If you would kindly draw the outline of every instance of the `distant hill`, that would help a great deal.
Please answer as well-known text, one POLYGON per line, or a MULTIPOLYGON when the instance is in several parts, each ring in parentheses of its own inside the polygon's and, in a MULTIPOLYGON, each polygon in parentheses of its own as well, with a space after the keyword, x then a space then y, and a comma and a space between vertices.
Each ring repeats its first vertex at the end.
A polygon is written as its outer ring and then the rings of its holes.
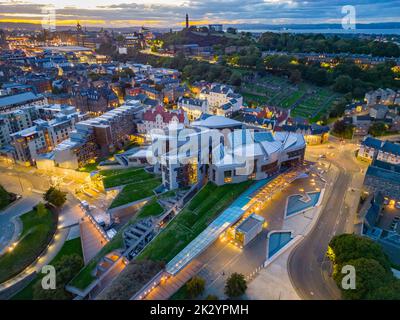
MULTIPOLYGON (((283 24, 279 25, 265 24, 236 24, 234 25, 225 25, 241 29, 251 30, 256 29, 262 29, 275 30, 290 29, 294 30, 299 29, 342 29, 342 24, 283 24)), ((356 29, 400 29, 400 22, 388 22, 386 23, 374 23, 356 24, 356 29)))
MULTIPOLYGON (((301 29, 305 30, 310 29, 342 29, 342 24, 278 24, 280 25, 272 24, 228 24, 224 27, 233 27, 238 29, 247 30, 281 30, 285 29, 294 30, 301 29)), ((356 25, 357 29, 387 29, 400 30, 400 22, 386 22, 384 23, 361 23, 356 25)), ((39 31, 43 29, 40 24, 21 23, 14 23, 9 22, 5 23, 0 23, 0 28, 7 29, 18 29, 34 31, 39 31)), ((118 32, 131 32, 139 30, 142 26, 138 26, 115 28, 110 28, 105 25, 104 29, 111 30, 118 32)), ((155 27, 149 27, 153 31, 162 33, 169 31, 171 28, 155 27)), ((61 31, 66 30, 75 29, 75 24, 70 26, 58 26, 57 30, 61 31)), ((84 26, 90 31, 100 30, 103 27, 98 27, 84 26)), ((176 26, 172 26, 173 30, 177 30, 176 26)))

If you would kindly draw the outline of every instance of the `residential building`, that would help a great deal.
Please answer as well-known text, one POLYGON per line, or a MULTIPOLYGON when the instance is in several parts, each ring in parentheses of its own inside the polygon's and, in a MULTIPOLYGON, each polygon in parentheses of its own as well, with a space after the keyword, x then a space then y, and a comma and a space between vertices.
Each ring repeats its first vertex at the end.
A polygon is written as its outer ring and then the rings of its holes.
POLYGON ((211 24, 207 27, 209 27, 210 32, 223 32, 223 25, 221 24, 211 24))
POLYGON ((392 199, 385 198, 383 194, 378 191, 371 195, 372 197, 371 205, 363 212, 360 213, 363 218, 362 234, 367 237, 380 244, 383 250, 389 257, 392 262, 396 264, 400 264, 400 209, 398 209, 399 203, 397 203, 392 199))
POLYGON ((45 96, 28 91, 28 92, 19 93, 14 95, 2 96, 0 98, 0 113, 2 113, 19 109, 22 107, 36 105, 34 106, 47 104, 47 99, 45 96))
POLYGON ((142 105, 136 101, 130 101, 123 106, 107 112, 96 118, 79 122, 75 126, 75 130, 70 134, 70 138, 64 141, 55 148, 53 154, 49 156, 56 166, 68 169, 76 169, 84 165, 100 156, 105 156, 123 147, 131 141, 132 136, 136 130, 136 122, 142 117, 143 111, 142 105))
POLYGON ((116 94, 112 90, 105 86, 96 88, 95 87, 83 88, 75 87, 72 92, 73 102, 77 109, 82 112, 89 112, 93 114, 98 115, 103 113, 111 109, 119 106, 119 100, 116 94))
POLYGON ((144 134, 149 134, 152 130, 157 129, 163 129, 172 124, 180 124, 187 125, 188 121, 187 117, 184 111, 181 109, 170 111, 168 111, 161 106, 157 106, 156 108, 147 110, 143 115, 143 120, 139 121, 137 125, 139 133, 144 134))
POLYGON ((177 102, 177 106, 186 112, 186 113, 190 122, 198 119, 203 113, 209 113, 208 102, 205 98, 204 100, 199 99, 183 97, 180 97, 177 102))
POLYGON ((367 104, 367 106, 374 106, 378 104, 389 105, 400 104, 400 93, 399 91, 397 92, 391 89, 383 89, 379 88, 379 89, 366 93, 365 98, 365 100, 367 104))
POLYGON ((389 110, 388 105, 378 104, 377 105, 371 106, 369 110, 369 113, 370 117, 375 119, 376 120, 383 120, 386 116, 389 110))
POLYGON ((209 87, 203 87, 199 95, 199 99, 206 99, 208 102, 210 111, 216 115, 225 116, 229 116, 238 111, 242 108, 243 102, 243 98, 240 94, 234 93, 233 89, 227 85, 219 84, 213 84, 209 87))
POLYGON ((47 153, 52 150, 63 141, 69 138, 69 134, 74 130, 78 118, 75 114, 71 115, 57 114, 54 119, 49 121, 38 119, 34 121, 34 125, 26 129, 17 132, 10 135, 11 139, 10 143, 15 150, 14 154, 15 160, 18 163, 26 165, 34 165, 39 154, 47 153))
POLYGON ((373 138, 368 136, 362 142, 359 149, 357 154, 357 158, 363 161, 365 161, 369 163, 373 163, 374 158, 375 160, 384 142, 381 140, 373 138))
POLYGON ((36 107, 32 106, 27 106, 20 109, 0 114, 0 148, 9 144, 11 140, 11 134, 28 128, 33 126, 33 121, 37 120, 39 116, 36 107))

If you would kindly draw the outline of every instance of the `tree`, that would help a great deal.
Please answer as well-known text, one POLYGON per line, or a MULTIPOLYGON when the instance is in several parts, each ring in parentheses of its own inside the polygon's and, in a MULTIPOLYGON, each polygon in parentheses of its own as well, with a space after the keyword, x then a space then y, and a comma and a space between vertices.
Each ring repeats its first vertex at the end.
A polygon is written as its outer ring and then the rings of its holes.
POLYGON ((290 72, 290 74, 289 81, 296 84, 300 82, 302 82, 300 81, 302 80, 301 73, 298 69, 295 69, 290 72))
POLYGON ((366 297, 367 299, 376 300, 400 300, 400 280, 397 279, 385 286, 382 286, 375 290, 367 293, 366 297))
POLYGON ((51 186, 46 192, 43 197, 44 199, 45 200, 50 203, 59 208, 60 207, 66 202, 66 197, 67 193, 55 188, 55 187, 51 186))
POLYGON ((348 124, 343 120, 339 120, 334 123, 334 124, 332 132, 337 136, 344 138, 351 139, 353 135, 353 131, 354 129, 353 125, 349 124, 348 124))
POLYGON ((207 294, 206 300, 219 300, 218 296, 210 294, 208 296, 207 294))
POLYGON ((327 254, 333 263, 334 267, 333 277, 342 292, 344 298, 349 299, 400 299, 400 281, 395 278, 391 270, 391 265, 389 259, 383 251, 381 246, 368 238, 352 234, 343 234, 334 237, 330 242, 327 254), (356 289, 343 290, 341 282, 345 274, 341 274, 342 268, 347 265, 353 266, 355 270, 356 289))
MULTIPOLYGON (((355 289, 342 290, 343 296, 345 299, 358 300, 367 298, 368 294, 375 291, 379 288, 390 282, 393 276, 379 264, 379 262, 373 259, 359 258, 361 259, 351 260, 345 263, 347 265, 353 266, 355 270, 356 279, 356 284, 355 289)), ((341 282, 344 275, 340 272, 338 272, 335 278, 337 284, 341 289, 341 282)))
POLYGON ((389 127, 388 126, 388 125, 382 122, 374 122, 369 129, 368 133, 375 137, 384 135, 387 131, 389 127))
POLYGON ((342 75, 336 78, 333 88, 336 92, 343 93, 351 92, 353 87, 352 84, 352 79, 347 75, 342 75))
POLYGON ((205 281, 203 278, 199 277, 193 277, 186 283, 186 287, 189 297, 193 299, 194 298, 198 297, 200 295, 204 292, 205 285, 205 281))
POLYGON ((334 262, 341 265, 348 261, 353 260, 360 259, 358 258, 374 259, 377 261, 383 266, 385 270, 390 270, 391 264, 387 256, 382 250, 381 246, 373 241, 371 239, 353 234, 342 234, 332 238, 330 242, 329 246, 335 253, 335 258, 334 262))
POLYGON ((246 292, 247 288, 247 286, 245 278, 243 274, 235 273, 234 273, 227 279, 225 287, 225 293, 228 297, 232 298, 236 298, 241 296, 246 292))
POLYGON ((229 83, 235 86, 240 86, 242 81, 241 78, 240 74, 235 72, 233 72, 229 80, 229 83))

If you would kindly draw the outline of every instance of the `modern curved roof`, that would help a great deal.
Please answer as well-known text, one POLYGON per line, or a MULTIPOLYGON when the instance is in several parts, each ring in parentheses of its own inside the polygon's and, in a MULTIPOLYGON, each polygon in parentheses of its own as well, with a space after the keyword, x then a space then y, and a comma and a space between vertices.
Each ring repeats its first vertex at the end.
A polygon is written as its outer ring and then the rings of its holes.
POLYGON ((190 124, 193 126, 198 126, 210 128, 215 128, 236 127, 240 127, 244 124, 243 123, 232 119, 221 116, 210 116, 203 120, 201 120, 195 121, 190 124))

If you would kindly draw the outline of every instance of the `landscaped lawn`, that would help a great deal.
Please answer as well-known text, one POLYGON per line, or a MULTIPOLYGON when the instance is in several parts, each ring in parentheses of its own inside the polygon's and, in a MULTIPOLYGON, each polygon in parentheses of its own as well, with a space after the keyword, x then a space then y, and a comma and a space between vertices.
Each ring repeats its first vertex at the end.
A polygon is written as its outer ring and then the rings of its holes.
MULTIPOLYGON (((61 249, 54 259, 48 265, 53 265, 63 258, 65 256, 76 254, 83 258, 81 242, 81 238, 77 238, 72 240, 66 241, 61 249)), ((29 283, 25 288, 12 297, 12 300, 32 300, 34 297, 33 288, 37 282, 41 281, 42 275, 39 274, 36 278, 29 283)))
POLYGON ((6 253, 0 257, 0 283, 1 283, 11 278, 19 273, 35 261, 35 260, 44 250, 52 238, 55 232, 57 223, 57 216, 49 210, 45 209, 42 214, 38 214, 36 210, 33 210, 25 214, 20 217, 23 224, 23 230, 17 245, 12 251, 6 253))
POLYGON ((92 276, 92 272, 102 257, 114 250, 118 249, 123 248, 123 231, 129 226, 144 218, 152 216, 157 216, 163 213, 163 209, 156 200, 156 196, 146 204, 146 205, 142 207, 138 214, 134 217, 115 235, 113 239, 104 246, 100 251, 80 272, 71 282, 70 285, 77 287, 79 289, 84 289, 88 286, 96 279, 92 276))
POLYGON ((0 185, 0 210, 1 210, 8 206, 12 201, 12 195, 8 192, 6 191, 2 185, 0 185))
POLYGON ((163 213, 164 209, 163 208, 158 202, 156 197, 155 197, 147 203, 141 210, 136 218, 136 220, 146 218, 152 216, 157 216, 163 213))
POLYGON ((156 261, 163 261, 168 262, 185 247, 199 234, 226 208, 254 182, 247 181, 242 183, 220 186, 209 183, 199 192, 175 219, 170 222, 167 226, 142 252, 137 259, 148 259, 156 261))
POLYGON ((111 202, 110 208, 114 208, 133 202, 150 197, 154 194, 153 190, 158 187, 161 183, 161 179, 152 177, 154 178, 134 183, 132 183, 124 186, 120 193, 116 197, 112 203, 111 202))
POLYGON ((130 169, 114 170, 104 170, 99 173, 104 176, 103 180, 104 188, 111 188, 124 185, 135 183, 152 179, 155 177, 153 174, 149 173, 142 168, 128 168, 130 169))

